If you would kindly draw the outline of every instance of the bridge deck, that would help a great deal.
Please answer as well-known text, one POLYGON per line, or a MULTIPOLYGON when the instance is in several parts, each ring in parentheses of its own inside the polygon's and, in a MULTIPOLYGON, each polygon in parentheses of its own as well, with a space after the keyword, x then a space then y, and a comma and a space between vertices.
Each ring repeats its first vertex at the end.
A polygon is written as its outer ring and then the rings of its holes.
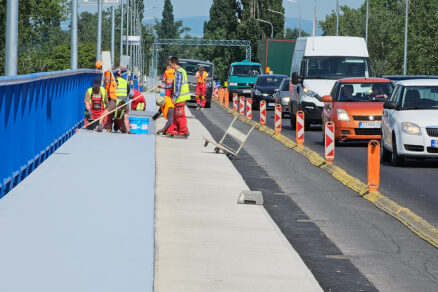
POLYGON ((0 291, 152 291, 153 274, 155 155, 155 139, 153 135, 126 135, 89 132, 84 130, 76 134, 50 157, 35 171, 0 201, 0 291))

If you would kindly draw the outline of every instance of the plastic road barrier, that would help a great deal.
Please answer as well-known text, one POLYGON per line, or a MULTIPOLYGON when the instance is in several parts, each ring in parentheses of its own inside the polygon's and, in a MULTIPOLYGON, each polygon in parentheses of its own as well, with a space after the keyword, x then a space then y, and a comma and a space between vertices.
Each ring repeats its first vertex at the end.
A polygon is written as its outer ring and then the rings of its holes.
POLYGON ((248 119, 252 119, 252 100, 251 98, 247 98, 246 101, 246 116, 248 119))
POLYGON ((225 105, 228 109, 229 105, 229 91, 227 87, 225 90, 225 98, 224 96, 225 100, 225 105))
POLYGON ((265 125, 266 123, 266 101, 262 100, 261 102, 260 100, 260 124, 265 125))
POLYGON ((223 104, 224 96, 224 90, 222 87, 219 91, 219 101, 222 105, 223 104))
POLYGON ((276 104, 275 109, 275 131, 276 133, 280 133, 282 128, 282 108, 280 104, 276 104))
POLYGON ((242 115, 246 114, 245 113, 245 99, 242 95, 240 98, 239 114, 242 115))
POLYGON ((296 115, 296 140, 298 145, 302 145, 304 142, 304 117, 305 119, 304 112, 302 111, 298 111, 296 115))
POLYGON ((368 168, 367 166, 368 174, 368 186, 371 192, 372 191, 377 191, 380 183, 380 145, 379 141, 375 140, 371 140, 368 144, 368 168))
POLYGON ((237 112, 238 106, 238 97, 237 93, 233 93, 233 111, 236 112, 237 112))
POLYGON ((324 142, 325 140, 325 158, 327 163, 332 163, 334 159, 335 149, 335 140, 334 138, 335 126, 333 122, 328 121, 325 125, 324 136, 325 134, 324 142))

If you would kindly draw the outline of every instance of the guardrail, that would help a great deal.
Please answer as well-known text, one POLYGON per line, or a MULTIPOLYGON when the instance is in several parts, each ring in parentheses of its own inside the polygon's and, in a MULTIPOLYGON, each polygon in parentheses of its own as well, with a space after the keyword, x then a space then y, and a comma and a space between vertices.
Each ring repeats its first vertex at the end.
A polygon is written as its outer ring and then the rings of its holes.
POLYGON ((23 75, 8 77, 0 77, 0 199, 28 175, 68 139, 74 134, 76 129, 82 125, 84 114, 84 107, 83 100, 86 89, 91 87, 93 79, 97 76, 101 76, 101 72, 92 70, 76 70, 72 71, 64 71, 23 75))

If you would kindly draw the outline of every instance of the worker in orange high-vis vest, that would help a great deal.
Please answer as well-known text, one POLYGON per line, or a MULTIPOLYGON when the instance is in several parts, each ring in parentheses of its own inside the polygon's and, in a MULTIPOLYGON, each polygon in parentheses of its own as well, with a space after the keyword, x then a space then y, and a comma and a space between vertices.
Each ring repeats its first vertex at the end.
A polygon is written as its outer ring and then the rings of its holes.
POLYGON ((206 84, 208 80, 208 74, 202 66, 199 66, 199 69, 194 77, 197 78, 196 93, 196 101, 198 108, 198 109, 202 107, 203 108, 205 107, 206 101, 205 97, 206 95, 206 84))
MULTIPOLYGON (((104 84, 106 91, 108 99, 108 105, 107 109, 109 113, 110 112, 112 111, 116 108, 117 94, 117 84, 113 74, 109 69, 108 71, 104 72, 104 84)), ((105 129, 110 133, 112 129, 113 119, 114 114, 112 113, 107 116, 107 122, 105 125, 105 129)))
POLYGON ((175 72, 174 68, 173 70, 169 65, 167 65, 162 80, 164 86, 163 86, 165 90, 165 96, 172 98, 173 94, 173 87, 175 72))
POLYGON ((164 127, 156 132, 158 133, 156 134, 162 134, 170 136, 173 136, 177 134, 175 130, 176 130, 176 127, 173 121, 174 121, 174 109, 175 107, 170 97, 166 96, 158 96, 156 100, 156 105, 160 107, 158 111, 152 118, 152 120, 155 120, 162 114, 167 121, 164 127))

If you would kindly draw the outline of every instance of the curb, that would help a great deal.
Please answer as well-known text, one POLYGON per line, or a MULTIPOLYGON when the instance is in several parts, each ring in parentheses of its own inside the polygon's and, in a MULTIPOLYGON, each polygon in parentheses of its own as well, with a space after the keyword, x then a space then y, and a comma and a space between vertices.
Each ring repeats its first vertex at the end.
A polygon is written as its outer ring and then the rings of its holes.
POLYGON ((333 176, 336 179, 357 193, 363 198, 374 204, 378 208, 398 220, 408 228, 415 234, 433 246, 438 248, 438 229, 421 217, 417 215, 409 209, 402 206, 378 192, 371 192, 366 184, 354 177, 338 166, 331 164, 327 164, 324 158, 317 153, 305 146, 299 146, 296 142, 280 133, 276 133, 273 129, 252 120, 250 120, 227 107, 217 101, 212 99, 217 105, 227 112, 234 116, 238 116, 238 120, 251 126, 255 126, 257 130, 270 136, 289 148, 306 157, 310 163, 322 169, 333 176))

